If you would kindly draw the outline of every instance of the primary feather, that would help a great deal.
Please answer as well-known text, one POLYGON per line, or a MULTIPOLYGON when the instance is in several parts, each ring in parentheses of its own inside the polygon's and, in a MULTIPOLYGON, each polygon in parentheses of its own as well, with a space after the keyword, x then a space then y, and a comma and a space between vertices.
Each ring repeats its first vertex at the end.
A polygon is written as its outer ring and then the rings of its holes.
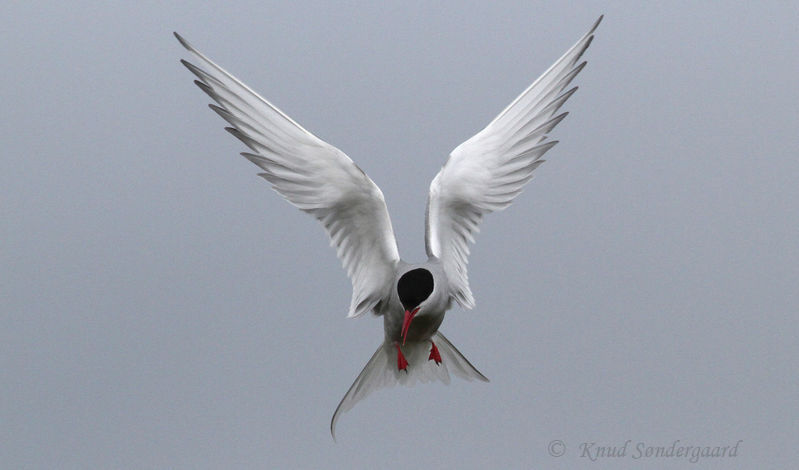
POLYGON ((241 154, 263 170, 259 175, 268 180, 276 191, 298 208, 311 214, 323 224, 353 285, 353 292, 349 316, 358 316, 373 309, 391 287, 395 266, 400 258, 383 194, 374 182, 343 152, 315 136, 197 50, 175 32, 178 41, 199 61, 199 66, 185 61, 181 61, 198 79, 195 83, 217 103, 209 106, 233 127, 225 128, 252 150, 241 154))
POLYGON ((465 308, 473 308, 474 300, 468 281, 467 265, 470 248, 483 217, 488 213, 506 208, 523 189, 524 185, 532 178, 533 172, 543 161, 542 156, 558 142, 546 141, 548 134, 568 113, 556 114, 568 98, 576 91, 577 87, 564 91, 587 62, 577 63, 593 39, 593 33, 601 20, 601 16, 588 32, 543 74, 481 131, 454 149, 445 164, 430 185, 426 225, 426 250, 429 257, 440 259, 452 288, 450 296, 465 308))

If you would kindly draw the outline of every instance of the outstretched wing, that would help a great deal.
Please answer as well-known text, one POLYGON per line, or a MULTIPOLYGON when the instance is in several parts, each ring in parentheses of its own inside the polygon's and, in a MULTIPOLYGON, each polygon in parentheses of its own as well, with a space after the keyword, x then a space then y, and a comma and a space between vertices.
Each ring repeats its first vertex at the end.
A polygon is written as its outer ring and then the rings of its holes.
POLYGON ((537 167, 545 161, 540 158, 558 142, 546 141, 548 134, 568 113, 556 114, 567 99, 576 91, 577 87, 564 91, 586 64, 577 62, 593 40, 593 34, 601 20, 601 16, 586 34, 541 76, 481 131, 454 149, 443 167, 431 183, 428 201, 426 227, 426 248, 428 256, 440 258, 451 285, 451 295, 463 308, 473 308, 474 300, 469 287, 467 269, 469 248, 485 214, 506 208, 523 189, 537 167))
POLYGON ((252 150, 241 154, 265 171, 259 174, 268 181, 277 192, 298 208, 313 215, 323 224, 353 284, 353 292, 349 316, 358 316, 372 309, 384 296, 391 285, 394 267, 399 258, 396 242, 382 192, 372 180, 343 152, 313 135, 271 104, 197 50, 175 32, 176 37, 197 61, 198 65, 182 60, 183 64, 199 79, 194 82, 218 104, 208 105, 231 125, 225 128, 252 150))

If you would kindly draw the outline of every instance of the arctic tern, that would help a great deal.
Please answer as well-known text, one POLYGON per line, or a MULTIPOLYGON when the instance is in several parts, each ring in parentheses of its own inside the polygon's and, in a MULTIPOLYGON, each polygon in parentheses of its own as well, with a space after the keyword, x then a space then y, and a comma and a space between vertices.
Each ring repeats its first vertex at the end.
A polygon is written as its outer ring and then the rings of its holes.
POLYGON ((358 317, 368 312, 383 317, 385 338, 338 405, 329 428, 334 439, 337 418, 374 390, 399 383, 404 385, 438 380, 449 384, 450 373, 467 380, 489 381, 438 330, 453 301, 467 310, 475 306, 466 271, 470 246, 485 214, 507 208, 544 161, 541 157, 558 142, 548 139, 549 134, 569 113, 557 113, 578 87, 566 88, 587 63, 578 61, 591 43, 601 15, 585 35, 481 131, 455 148, 430 185, 426 215, 426 263, 407 263, 400 258, 384 197, 377 185, 342 151, 316 137, 175 33, 176 37, 198 64, 180 60, 197 78, 194 83, 217 103, 208 106, 231 125, 225 129, 251 150, 241 154, 264 171, 259 174, 286 200, 321 221, 352 283, 353 291, 348 317, 358 317))

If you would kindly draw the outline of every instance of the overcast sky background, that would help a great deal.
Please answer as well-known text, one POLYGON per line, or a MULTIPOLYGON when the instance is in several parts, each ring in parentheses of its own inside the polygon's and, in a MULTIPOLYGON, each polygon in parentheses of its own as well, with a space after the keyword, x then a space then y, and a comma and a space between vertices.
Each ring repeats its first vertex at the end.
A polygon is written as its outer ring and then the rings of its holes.
POLYGON ((195 6, 155 2, 5 2, 0 24, 2 126, 0 133, 0 462, 2 468, 488 468, 692 468, 686 459, 591 461, 580 457, 579 443, 651 445, 725 446, 741 441, 738 458, 703 460, 693 468, 788 468, 799 459, 799 347, 797 321, 799 310, 799 6, 794 2, 704 2, 585 2, 565 7, 566 2, 257 2, 195 6), (280 199, 238 153, 245 148, 228 134, 178 60, 187 55, 170 33, 175 30, 317 135, 347 152, 384 191, 403 259, 423 260, 423 216, 428 185, 453 148, 483 127, 585 32, 602 12, 606 16, 586 57, 590 63, 577 79, 580 90, 565 107, 571 114, 553 133, 560 142, 511 209, 488 217, 471 256, 470 275, 477 308, 450 311, 441 329, 492 382, 424 385, 376 392, 341 418, 335 444, 327 427, 335 406, 382 339, 382 321, 345 319, 352 289, 318 223, 280 199), (546 445, 557 438, 566 444, 566 455, 551 458, 546 445))

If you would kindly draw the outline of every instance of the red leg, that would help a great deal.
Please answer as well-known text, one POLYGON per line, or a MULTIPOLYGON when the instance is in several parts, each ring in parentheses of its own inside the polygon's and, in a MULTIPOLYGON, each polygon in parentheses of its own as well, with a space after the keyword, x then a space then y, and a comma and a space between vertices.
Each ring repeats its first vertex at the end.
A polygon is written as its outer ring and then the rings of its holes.
POLYGON ((428 360, 434 360, 438 366, 442 361, 438 349, 433 341, 430 342, 432 346, 428 360))
POLYGON ((407 369, 408 363, 403 354, 402 353, 399 343, 395 343, 395 344, 397 351, 397 362, 398 370, 405 370, 407 374, 407 369))

